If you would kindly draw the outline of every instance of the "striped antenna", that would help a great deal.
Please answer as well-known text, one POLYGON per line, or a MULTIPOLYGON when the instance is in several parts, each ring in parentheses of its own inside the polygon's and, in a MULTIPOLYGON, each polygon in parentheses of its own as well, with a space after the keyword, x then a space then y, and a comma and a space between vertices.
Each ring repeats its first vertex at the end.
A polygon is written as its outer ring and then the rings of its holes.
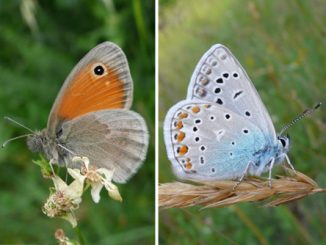
POLYGON ((304 111, 299 115, 291 121, 291 122, 284 126, 279 134, 280 136, 283 135, 286 130, 291 127, 299 121, 307 116, 311 114, 317 109, 321 106, 322 103, 320 102, 317 104, 312 108, 307 109, 304 111))

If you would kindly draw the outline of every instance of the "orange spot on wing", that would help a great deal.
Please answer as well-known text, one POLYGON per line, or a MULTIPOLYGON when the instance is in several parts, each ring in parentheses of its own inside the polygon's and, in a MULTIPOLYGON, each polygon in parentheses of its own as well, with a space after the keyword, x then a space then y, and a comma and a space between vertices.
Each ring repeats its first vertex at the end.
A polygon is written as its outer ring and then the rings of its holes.
POLYGON ((190 170, 192 167, 193 166, 191 162, 189 161, 187 161, 185 165, 185 168, 188 170, 190 170))
POLYGON ((177 129, 181 129, 183 126, 183 125, 182 121, 178 121, 177 125, 177 129))
POLYGON ((183 132, 179 132, 178 136, 177 137, 178 142, 181 142, 185 137, 185 133, 183 132))
POLYGON ((113 109, 124 108, 126 101, 126 93, 123 81, 119 77, 117 72, 106 66, 107 73, 97 77, 93 72, 93 63, 83 68, 73 79, 70 85, 66 89, 58 106, 58 117, 71 119, 89 112, 96 111, 103 109, 113 109))
POLYGON ((191 162, 190 158, 186 158, 186 163, 182 166, 186 167, 184 168, 188 170, 192 169, 192 165, 193 166, 191 162))
POLYGON ((198 113, 200 110, 201 109, 197 106, 196 106, 192 108, 192 112, 194 113, 198 113))
POLYGON ((179 152, 180 156, 181 156, 185 155, 188 151, 188 147, 185 145, 184 145, 180 147, 179 152))
POLYGON ((183 113, 179 115, 179 119, 187 118, 188 117, 188 113, 183 113))

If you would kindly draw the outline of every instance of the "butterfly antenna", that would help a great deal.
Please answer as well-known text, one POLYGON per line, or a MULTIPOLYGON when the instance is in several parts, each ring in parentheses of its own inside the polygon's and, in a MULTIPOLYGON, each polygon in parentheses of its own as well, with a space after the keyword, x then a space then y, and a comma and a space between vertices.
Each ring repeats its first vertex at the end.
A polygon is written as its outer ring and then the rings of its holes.
POLYGON ((291 121, 291 122, 284 126, 279 134, 279 135, 283 135, 286 130, 302 119, 311 114, 317 109, 321 106, 322 103, 320 102, 317 104, 312 108, 307 109, 304 111, 299 115, 291 121))
POLYGON ((33 130, 20 123, 13 119, 9 117, 4 117, 4 119, 23 128, 31 132, 31 133, 35 133, 33 130))
POLYGON ((31 134, 24 134, 26 135, 21 135, 7 140, 2 144, 2 148, 3 148, 9 143, 12 141, 22 138, 27 137, 33 135, 31 134))

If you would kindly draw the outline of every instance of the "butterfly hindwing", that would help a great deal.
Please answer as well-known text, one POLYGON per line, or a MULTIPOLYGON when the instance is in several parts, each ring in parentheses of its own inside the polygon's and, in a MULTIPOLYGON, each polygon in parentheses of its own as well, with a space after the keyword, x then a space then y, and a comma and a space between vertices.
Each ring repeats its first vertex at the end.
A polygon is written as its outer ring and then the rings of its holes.
MULTIPOLYGON (((144 120, 140 115, 135 112, 124 110, 102 110, 89 113, 72 120, 62 123, 62 134, 58 139, 59 142, 78 156, 84 156, 88 157, 92 166, 103 167, 114 171, 113 181, 120 183, 125 183, 137 170, 143 162, 146 156, 149 134, 144 120)), ((72 166, 72 155, 65 155, 63 160, 67 166, 72 166)))
POLYGON ((238 61, 228 49, 222 45, 216 44, 211 47, 202 57, 196 67, 191 79, 188 89, 187 100, 200 100, 215 103, 228 109, 247 119, 258 126, 262 131, 267 141, 271 142, 276 140, 275 130, 270 117, 255 88, 247 74, 238 61))
POLYGON ((170 109, 166 117, 164 125, 165 144, 168 152, 168 156, 173 165, 173 168, 177 176, 183 179, 208 180, 225 179, 230 179, 240 177, 243 173, 248 162, 255 159, 254 153, 267 144, 262 131, 247 119, 241 116, 225 107, 215 104, 207 102, 193 101, 186 100, 178 103, 170 109))

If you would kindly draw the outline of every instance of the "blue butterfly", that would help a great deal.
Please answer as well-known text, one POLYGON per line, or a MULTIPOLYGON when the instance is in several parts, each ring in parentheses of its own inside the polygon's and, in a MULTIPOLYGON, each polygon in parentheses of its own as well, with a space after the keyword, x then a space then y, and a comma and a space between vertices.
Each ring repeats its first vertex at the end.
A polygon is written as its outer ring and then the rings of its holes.
MULTIPOLYGON (((285 161, 294 169, 287 154, 289 149, 290 141, 288 136, 282 135, 288 126, 282 130, 280 134, 276 134, 271 118, 259 95, 244 69, 230 51, 224 45, 216 44, 209 49, 202 57, 196 67, 190 82, 186 99, 173 106, 166 115, 164 126, 164 138, 168 156, 172 164, 174 172, 181 179, 199 180, 203 181, 216 180, 237 179, 241 181, 247 175, 254 175, 259 176, 263 173, 269 171, 269 179, 271 184, 271 173, 274 166, 285 161)), ((320 103, 314 108, 306 111, 293 121, 300 119, 320 106, 320 103)))

